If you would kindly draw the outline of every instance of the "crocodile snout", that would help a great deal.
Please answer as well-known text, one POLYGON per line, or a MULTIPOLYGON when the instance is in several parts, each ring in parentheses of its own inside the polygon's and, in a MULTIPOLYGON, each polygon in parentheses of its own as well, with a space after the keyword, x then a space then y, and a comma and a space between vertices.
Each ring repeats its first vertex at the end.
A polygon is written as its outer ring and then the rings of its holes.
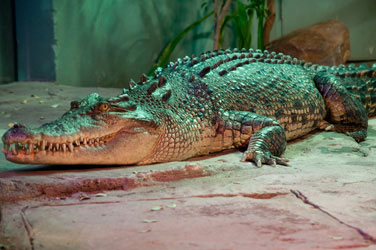
POLYGON ((5 143, 11 143, 15 141, 24 141, 27 139, 31 138, 32 135, 30 131, 24 126, 20 124, 16 124, 6 132, 2 137, 2 141, 5 143))

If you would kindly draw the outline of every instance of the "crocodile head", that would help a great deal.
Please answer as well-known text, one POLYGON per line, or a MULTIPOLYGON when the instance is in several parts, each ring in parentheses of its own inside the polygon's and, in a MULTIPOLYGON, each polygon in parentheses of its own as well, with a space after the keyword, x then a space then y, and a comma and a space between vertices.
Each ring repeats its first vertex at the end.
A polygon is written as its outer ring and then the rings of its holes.
POLYGON ((6 132, 2 137, 4 145, 3 151, 7 160, 17 163, 30 164, 122 164, 137 164, 146 159, 151 153, 161 134, 161 127, 156 118, 129 98, 126 92, 121 95, 110 98, 102 98, 96 92, 79 101, 71 101, 71 108, 61 118, 34 129, 28 128, 22 125, 15 125, 6 132))

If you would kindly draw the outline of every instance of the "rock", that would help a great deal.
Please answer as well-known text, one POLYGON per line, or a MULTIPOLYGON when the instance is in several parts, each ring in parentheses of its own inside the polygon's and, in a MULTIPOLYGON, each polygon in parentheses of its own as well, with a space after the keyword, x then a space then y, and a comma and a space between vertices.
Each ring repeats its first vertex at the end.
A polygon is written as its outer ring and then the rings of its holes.
POLYGON ((270 43, 266 48, 270 51, 281 52, 305 61, 325 65, 335 65, 344 64, 350 55, 350 48, 349 31, 345 24, 341 22, 333 20, 328 20, 330 21, 323 22, 307 27, 296 30, 270 43))

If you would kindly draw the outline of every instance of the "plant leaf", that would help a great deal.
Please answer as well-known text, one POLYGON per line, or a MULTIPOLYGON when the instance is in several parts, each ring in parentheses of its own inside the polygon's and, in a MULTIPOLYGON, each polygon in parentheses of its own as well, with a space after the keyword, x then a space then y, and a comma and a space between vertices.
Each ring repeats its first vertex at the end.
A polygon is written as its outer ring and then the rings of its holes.
POLYGON ((265 0, 259 0, 259 5, 257 9, 256 7, 256 12, 258 19, 258 33, 257 31, 258 37, 258 48, 263 50, 264 48, 264 19, 266 14, 265 7, 265 0))
POLYGON ((219 45, 220 49, 222 47, 222 43, 224 34, 224 30, 228 22, 228 21, 232 20, 232 16, 226 16, 223 21, 221 25, 219 40, 219 45))
POLYGON ((147 75, 151 75, 157 67, 165 67, 167 64, 172 53, 177 45, 184 36, 190 31, 205 20, 212 15, 213 15, 214 11, 211 11, 206 15, 201 18, 190 25, 181 32, 170 42, 167 45, 163 50, 158 58, 156 63, 151 69, 147 75))

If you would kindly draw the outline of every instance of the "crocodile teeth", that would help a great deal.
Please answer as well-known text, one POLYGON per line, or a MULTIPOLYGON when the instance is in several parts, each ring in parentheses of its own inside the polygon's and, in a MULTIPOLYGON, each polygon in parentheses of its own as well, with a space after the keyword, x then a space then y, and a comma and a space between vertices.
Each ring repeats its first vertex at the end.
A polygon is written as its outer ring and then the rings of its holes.
POLYGON ((41 150, 44 151, 46 147, 47 141, 45 140, 44 139, 41 143, 41 150))
POLYGON ((73 152, 74 147, 73 146, 72 142, 70 142, 69 144, 68 142, 68 147, 71 152, 73 152))
POLYGON ((95 142, 95 146, 98 146, 99 144, 99 138, 96 138, 94 144, 95 142))
POLYGON ((109 135, 105 135, 101 137, 90 138, 81 136, 77 139, 71 142, 60 143, 54 142, 55 141, 50 142, 44 139, 37 141, 30 142, 30 140, 26 141, 9 143, 4 143, 2 150, 5 154, 11 153, 14 155, 21 153, 26 155, 35 154, 39 153, 39 151, 46 153, 45 151, 49 151, 54 153, 52 155, 58 154, 59 152, 63 153, 67 152, 75 152, 75 147, 77 150, 82 149, 91 149, 89 148, 104 149, 102 148, 113 136, 113 134, 109 135))

